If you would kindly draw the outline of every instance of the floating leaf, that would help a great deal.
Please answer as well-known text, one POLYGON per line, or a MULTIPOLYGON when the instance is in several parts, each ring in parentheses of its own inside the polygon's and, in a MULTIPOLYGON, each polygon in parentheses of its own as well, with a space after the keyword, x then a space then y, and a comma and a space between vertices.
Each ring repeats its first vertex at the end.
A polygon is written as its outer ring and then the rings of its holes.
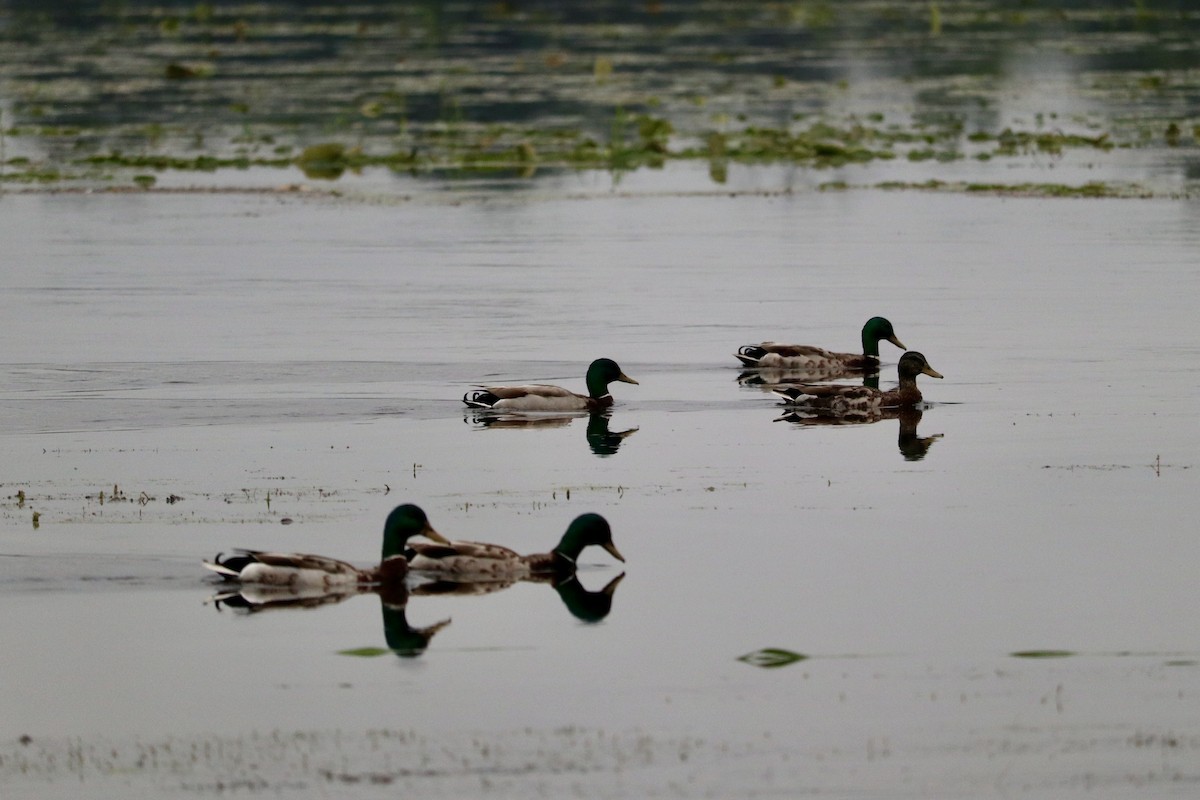
POLYGON ((738 660, 757 667, 766 668, 776 668, 786 666, 807 659, 807 655, 784 649, 776 648, 764 648, 739 657, 738 660))
POLYGON ((347 151, 343 144, 332 142, 313 145, 304 149, 297 159, 297 163, 324 162, 334 162, 344 160, 347 151))
POLYGON ((1018 651, 1010 654, 1012 657, 1037 659, 1040 658, 1063 658, 1076 655, 1075 651, 1061 650, 1030 650, 1026 651, 1018 651))
POLYGON ((338 143, 324 143, 306 147, 294 161, 308 177, 316 179, 335 179, 341 176, 347 165, 346 158, 355 152, 338 143))
POLYGON ((363 647, 338 651, 337 654, 342 655, 360 657, 373 657, 387 654, 391 652, 390 649, 374 647, 363 647))

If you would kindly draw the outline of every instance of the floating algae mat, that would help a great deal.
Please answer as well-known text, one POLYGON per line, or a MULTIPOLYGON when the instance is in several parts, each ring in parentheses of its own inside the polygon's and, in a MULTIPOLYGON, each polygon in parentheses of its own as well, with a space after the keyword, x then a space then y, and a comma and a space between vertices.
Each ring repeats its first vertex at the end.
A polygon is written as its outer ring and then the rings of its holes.
POLYGON ((1200 11, 1184 3, 925 4, 895 0, 787 3, 596 2, 574 9, 551 3, 359 3, 349 7, 293 2, 195 6, 133 2, 57 8, 7 3, 0 11, 0 186, 162 187, 165 179, 259 169, 250 180, 266 186, 287 180, 335 181, 373 170, 408 175, 480 174, 519 181, 571 170, 631 171, 679 163, 700 165, 705 181, 722 185, 737 165, 783 165, 826 170, 861 164, 888 167, 886 172, 823 179, 830 188, 876 183, 905 188, 988 186, 1008 182, 1013 163, 1049 168, 1066 160, 1085 169, 1137 165, 1133 173, 1091 174, 1088 192, 1061 186, 1060 176, 1017 179, 1027 193, 1113 195, 1152 193, 1137 184, 1149 174, 1177 176, 1153 191, 1183 194, 1194 188, 1194 162, 1200 128, 1200 75, 1187 58, 1200 31, 1200 11))

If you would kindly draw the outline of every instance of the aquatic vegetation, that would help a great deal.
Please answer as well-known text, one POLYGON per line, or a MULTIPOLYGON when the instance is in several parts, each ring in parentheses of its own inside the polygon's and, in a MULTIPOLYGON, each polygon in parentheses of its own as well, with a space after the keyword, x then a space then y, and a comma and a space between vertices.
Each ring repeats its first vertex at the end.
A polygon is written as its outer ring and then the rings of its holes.
POLYGON ((150 172, 208 172, 255 167, 299 170, 312 179, 333 180, 379 167, 420 176, 483 173, 527 181, 554 170, 628 171, 696 160, 719 185, 737 164, 827 169, 892 161, 940 176, 939 165, 966 160, 976 170, 1087 151, 1097 157, 1123 148, 1191 148, 1200 138, 1197 121, 1178 109, 1192 107, 1199 75, 1180 59, 1200 31, 1200 14, 1174 13, 1118 0, 1068 10, 985 2, 966 7, 891 1, 849 6, 816 0, 797 4, 749 4, 734 15, 724 5, 658 4, 635 10, 603 2, 595 17, 557 8, 522 14, 502 4, 480 14, 469 5, 437 8, 369 3, 335 16, 322 6, 196 6, 189 10, 113 5, 88 12, 87 26, 70 25, 71 17, 12 12, 0 30, 0 44, 10 56, 0 67, 7 98, 0 180, 15 185, 112 183, 152 188, 150 172), (1013 101, 1011 65, 1030 47, 1066 62, 1049 93, 1013 101), (1082 98, 1092 110, 1085 120, 1061 110, 1082 98))
POLYGON ((882 182, 875 184, 874 188, 889 190, 911 190, 978 193, 1032 197, 1126 198, 1151 197, 1154 193, 1141 186, 1093 181, 1078 185, 1021 182, 1012 184, 992 183, 946 182, 934 179, 923 182, 882 182))

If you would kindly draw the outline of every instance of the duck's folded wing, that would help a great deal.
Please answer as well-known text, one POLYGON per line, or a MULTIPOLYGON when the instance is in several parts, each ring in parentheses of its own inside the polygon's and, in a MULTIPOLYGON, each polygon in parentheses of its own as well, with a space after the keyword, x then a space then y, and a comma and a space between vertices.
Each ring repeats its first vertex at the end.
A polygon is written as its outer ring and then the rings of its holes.
POLYGON ((812 401, 822 399, 842 396, 849 390, 864 388, 833 384, 797 384, 795 385, 782 385, 772 390, 772 392, 786 401, 795 403, 812 401))
POLYGON ((462 557, 481 560, 516 560, 520 555, 512 549, 498 545, 486 543, 459 541, 455 541, 448 544, 433 544, 410 542, 409 545, 417 555, 436 560, 457 557, 462 557))
POLYGON ((759 346, 766 351, 784 357, 836 358, 844 354, 833 353, 820 347, 772 342, 764 342, 759 346))
POLYGON ((358 573, 357 568, 347 562, 323 556, 299 553, 254 552, 253 554, 258 562, 271 566, 327 572, 331 574, 352 573, 358 573))
POLYGON ((500 399, 514 399, 533 396, 540 397, 573 397, 573 393, 559 386, 543 384, 526 384, 511 386, 489 386, 483 388, 500 399))

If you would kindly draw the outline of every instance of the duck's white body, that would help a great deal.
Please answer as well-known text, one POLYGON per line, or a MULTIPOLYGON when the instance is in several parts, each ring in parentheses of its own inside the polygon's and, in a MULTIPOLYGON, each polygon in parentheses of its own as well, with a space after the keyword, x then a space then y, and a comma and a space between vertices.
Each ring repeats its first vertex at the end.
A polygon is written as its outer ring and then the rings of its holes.
POLYGON ((277 553, 261 551, 237 550, 235 555, 225 561, 203 562, 204 566, 224 578, 247 584, 291 587, 297 589, 329 589, 373 582, 377 579, 372 570, 363 570, 343 561, 322 556, 297 553, 277 553))
POLYGON ((485 391, 498 398, 495 402, 487 403, 480 402, 472 407, 492 409, 537 412, 585 411, 595 406, 604 406, 604 399, 608 400, 607 405, 611 405, 611 395, 606 395, 601 398, 592 398, 572 392, 559 386, 543 384, 524 384, 526 385, 509 386, 483 387, 485 391))
POLYGON ((764 342, 757 347, 767 352, 757 357, 743 353, 737 355, 745 367, 753 367, 803 371, 809 371, 822 375, 829 373, 839 373, 853 368, 848 366, 862 360, 862 356, 850 353, 838 353, 817 347, 797 345, 790 345, 773 342, 764 342))
POLYGON ((616 381, 634 384, 639 383, 624 374, 614 360, 603 358, 592 361, 584 378, 589 392, 584 396, 555 385, 535 384, 484 386, 464 394, 463 401, 469 407, 479 409, 533 412, 598 411, 612 406, 614 400, 608 390, 609 384, 616 381))

